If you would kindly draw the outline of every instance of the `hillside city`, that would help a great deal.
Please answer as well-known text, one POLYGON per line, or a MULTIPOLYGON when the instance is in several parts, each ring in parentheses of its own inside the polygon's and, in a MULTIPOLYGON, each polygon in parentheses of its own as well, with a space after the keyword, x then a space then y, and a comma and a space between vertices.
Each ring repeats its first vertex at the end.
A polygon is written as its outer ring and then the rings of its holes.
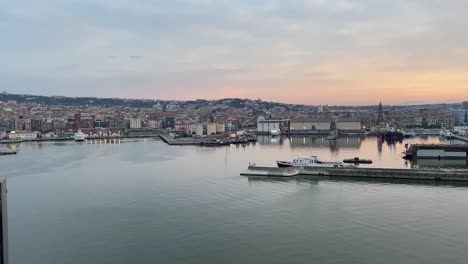
POLYGON ((277 128, 287 134, 327 134, 333 130, 341 134, 370 132, 391 127, 398 129, 448 129, 466 136, 468 121, 468 102, 448 104, 406 105, 385 105, 385 101, 369 106, 356 106, 300 105, 266 102, 261 100, 235 99, 180 101, 88 98, 56 97, 10 94, 3 92, 0 96, 0 139, 25 139, 70 137, 79 129, 89 137, 107 137, 147 135, 169 131, 185 136, 202 136, 234 132, 240 130, 250 130, 259 133, 269 133, 272 128, 277 128))

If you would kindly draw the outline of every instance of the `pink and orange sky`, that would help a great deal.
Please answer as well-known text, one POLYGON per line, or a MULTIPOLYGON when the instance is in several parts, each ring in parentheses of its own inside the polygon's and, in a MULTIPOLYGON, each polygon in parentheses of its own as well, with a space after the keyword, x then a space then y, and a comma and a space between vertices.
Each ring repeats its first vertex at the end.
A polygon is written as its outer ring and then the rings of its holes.
POLYGON ((0 29, 3 41, 0 47, 0 89, 13 93, 24 93, 50 95, 142 98, 187 100, 201 98, 212 99, 235 97, 307 104, 375 104, 381 100, 388 104, 459 101, 468 100, 468 35, 465 28, 468 23, 468 1, 457 0, 449 1, 427 0, 404 1, 298 0, 241 0, 237 1, 209 0, 154 1, 140 0, 97 0, 41 1, 24 0, 1 3, 0 11, 0 29))

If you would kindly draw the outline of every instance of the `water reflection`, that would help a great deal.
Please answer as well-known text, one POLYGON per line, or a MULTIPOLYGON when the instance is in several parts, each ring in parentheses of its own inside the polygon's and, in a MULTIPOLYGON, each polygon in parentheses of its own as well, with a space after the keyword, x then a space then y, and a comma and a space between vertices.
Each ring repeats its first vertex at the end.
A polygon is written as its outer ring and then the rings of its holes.
POLYGON ((275 136, 275 137, 263 135, 264 136, 258 136, 257 138, 257 142, 261 144, 270 145, 282 145, 283 143, 283 137, 279 136, 275 136))
POLYGON ((468 160, 463 159, 443 160, 445 159, 438 160, 440 159, 420 159, 416 160, 412 160, 408 161, 412 169, 413 168, 435 168, 433 167, 442 168, 467 168, 468 166, 468 160))
POLYGON ((404 179, 376 178, 364 178, 366 177, 359 178, 341 177, 333 176, 335 177, 321 176, 307 176, 285 177, 275 177, 253 176, 246 176, 249 183, 263 182, 272 183, 286 183, 293 182, 304 183, 308 183, 312 185, 318 185, 321 181, 328 182, 341 182, 361 184, 364 183, 368 184, 381 185, 401 185, 438 187, 442 186, 451 187, 468 187, 468 182, 452 181, 436 181, 432 180, 404 179))
POLYGON ((112 138, 110 139, 89 139, 85 140, 84 144, 121 144, 121 139, 119 138, 112 138))
POLYGON ((428 136, 412 138, 406 138, 402 140, 390 140, 377 137, 367 136, 341 136, 334 140, 327 140, 325 136, 284 136, 280 137, 262 136, 258 136, 258 145, 262 146, 271 145, 281 145, 283 149, 290 149, 290 153, 297 153, 297 154, 286 156, 286 154, 275 156, 276 159, 296 158, 297 156, 306 157, 312 154, 317 156, 321 159, 326 161, 330 160, 334 161, 357 157, 368 159, 372 159, 374 163, 371 165, 362 165, 360 166, 402 168, 431 167, 447 168, 451 167, 460 168, 468 168, 466 160, 450 161, 427 160, 410 162, 402 159, 402 153, 405 149, 405 144, 457 144, 464 143, 457 140, 448 141, 436 136, 428 136))

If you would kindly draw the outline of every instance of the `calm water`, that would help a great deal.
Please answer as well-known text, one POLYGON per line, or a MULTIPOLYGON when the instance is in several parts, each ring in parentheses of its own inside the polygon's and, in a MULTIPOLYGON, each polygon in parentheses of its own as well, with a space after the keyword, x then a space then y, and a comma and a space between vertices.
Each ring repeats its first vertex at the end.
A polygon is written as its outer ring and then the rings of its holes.
POLYGON ((438 138, 416 139, 394 144, 380 143, 374 138, 341 138, 335 142, 329 142, 321 138, 272 139, 265 136, 257 144, 244 147, 203 148, 194 146, 184 147, 172 147, 156 140, 121 140, 119 144, 47 143, 17 145, 18 155, 0 157, 1 174, 8 179, 8 200, 10 264, 51 263, 304 263, 468 263, 468 184, 449 185, 420 181, 333 181, 316 178, 280 180, 242 177, 238 175, 251 162, 266 165, 274 165, 274 160, 317 154, 322 160, 334 160, 357 156, 374 159, 373 166, 396 167, 411 167, 399 156, 406 142, 438 142, 438 138))

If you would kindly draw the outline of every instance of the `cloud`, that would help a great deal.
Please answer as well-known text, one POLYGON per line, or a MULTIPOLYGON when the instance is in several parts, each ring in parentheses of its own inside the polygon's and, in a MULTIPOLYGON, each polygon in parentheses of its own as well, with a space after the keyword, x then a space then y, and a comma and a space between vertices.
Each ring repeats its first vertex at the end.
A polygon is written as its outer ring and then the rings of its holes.
MULTIPOLYGON (((238 1, 218 0, 187 0, 161 1, 139 0, 49 0, 41 1, 23 0, 4 2, 0 8, 0 30, 3 40, 0 45, 0 74, 6 78, 0 80, 0 88, 7 86, 9 92, 28 90, 32 93, 70 95, 91 96, 112 93, 116 96, 131 97, 185 98, 191 96, 223 97, 227 92, 253 98, 274 99, 291 102, 332 104, 337 99, 326 94, 331 90, 349 99, 349 103, 363 103, 382 99, 374 87, 383 87, 401 95, 409 87, 425 87, 435 95, 436 89, 452 90, 468 98, 468 93, 458 90, 467 82, 459 73, 468 71, 468 35, 464 33, 468 18, 468 2, 455 0, 448 3, 435 0, 424 1, 318 0, 242 0, 238 1), (300 96, 293 95, 288 91, 293 91, 300 96)), ((420 99, 392 97, 395 102, 420 99)))

